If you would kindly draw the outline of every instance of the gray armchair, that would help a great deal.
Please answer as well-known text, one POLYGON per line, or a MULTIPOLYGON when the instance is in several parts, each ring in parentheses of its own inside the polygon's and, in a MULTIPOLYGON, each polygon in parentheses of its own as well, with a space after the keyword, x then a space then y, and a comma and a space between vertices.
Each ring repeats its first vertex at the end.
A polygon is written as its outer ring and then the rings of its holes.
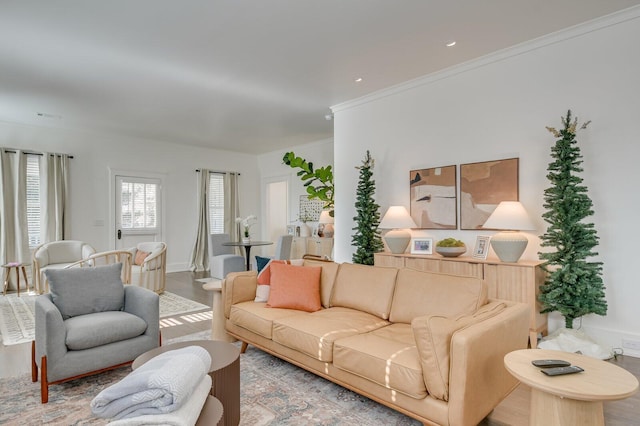
POLYGON ((124 286, 121 280, 121 263, 111 265, 61 270, 49 270, 45 271, 50 287, 50 293, 38 296, 35 303, 35 339, 32 343, 32 381, 36 382, 40 371, 42 404, 48 402, 48 386, 90 375, 129 364, 139 355, 160 345, 159 317, 159 295, 149 290, 134 286, 124 286))
POLYGON ((239 272, 246 271, 246 262, 244 257, 236 254, 234 247, 228 246, 223 246, 222 244, 230 241, 229 234, 209 234, 209 264, 211 277, 222 279, 230 272, 239 272))

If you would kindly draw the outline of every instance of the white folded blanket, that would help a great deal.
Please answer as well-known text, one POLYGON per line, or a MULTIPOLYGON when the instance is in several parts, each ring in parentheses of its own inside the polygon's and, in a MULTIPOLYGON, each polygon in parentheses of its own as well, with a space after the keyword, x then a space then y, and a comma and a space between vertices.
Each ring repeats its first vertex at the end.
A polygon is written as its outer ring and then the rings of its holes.
POLYGON ((149 414, 158 414, 169 413, 176 410, 186 401, 209 370, 211 365, 211 359, 209 353, 203 348, 199 346, 189 346, 184 348, 166 352, 151 359, 117 383, 101 391, 92 401, 90 405, 93 413, 98 417, 119 419, 149 414))
POLYGON ((179 408, 175 411, 166 414, 146 415, 117 420, 109 423, 109 425, 120 426, 162 425, 175 426, 193 426, 197 421, 211 390, 212 380, 209 375, 205 375, 194 391, 191 397, 179 408))

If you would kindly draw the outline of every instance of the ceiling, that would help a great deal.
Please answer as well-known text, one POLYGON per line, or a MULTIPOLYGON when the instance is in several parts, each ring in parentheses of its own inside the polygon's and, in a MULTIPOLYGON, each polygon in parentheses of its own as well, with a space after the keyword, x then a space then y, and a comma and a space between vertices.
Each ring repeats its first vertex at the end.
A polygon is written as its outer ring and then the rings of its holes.
POLYGON ((71 0, 0 0, 0 121, 78 129, 250 153, 261 153, 333 137, 333 122, 326 120, 332 106, 622 9, 640 4, 640 0, 221 0, 117 0, 103 1, 71 0), (455 47, 445 47, 446 42, 456 40, 455 47))

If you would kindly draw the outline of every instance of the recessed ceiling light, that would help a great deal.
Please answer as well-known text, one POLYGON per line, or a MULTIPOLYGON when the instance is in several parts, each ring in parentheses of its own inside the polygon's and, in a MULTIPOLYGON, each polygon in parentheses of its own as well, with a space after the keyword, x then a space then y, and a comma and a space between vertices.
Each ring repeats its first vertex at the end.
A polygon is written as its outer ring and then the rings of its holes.
POLYGON ((358 83, 363 81, 364 80, 360 77, 358 78, 356 78, 355 81, 356 82, 358 83))
POLYGON ((456 45, 456 41, 454 40, 447 42, 446 45, 448 47, 452 47, 456 45))
POLYGON ((62 116, 60 115, 43 112, 37 112, 36 114, 38 117, 52 119, 62 119, 62 116))

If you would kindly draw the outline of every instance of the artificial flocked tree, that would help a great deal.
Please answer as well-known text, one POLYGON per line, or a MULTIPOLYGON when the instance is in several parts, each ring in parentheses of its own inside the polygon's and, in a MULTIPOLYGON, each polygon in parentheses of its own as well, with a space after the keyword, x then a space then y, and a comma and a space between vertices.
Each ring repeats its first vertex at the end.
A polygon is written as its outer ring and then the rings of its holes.
MULTIPOLYGON (((539 299, 543 306, 542 313, 558 311, 564 316, 566 328, 573 328, 573 320, 589 313, 605 315, 607 310, 602 277, 602 262, 588 261, 597 254, 594 250, 598 243, 598 237, 593 223, 586 223, 585 219, 593 214, 591 198, 587 195, 587 188, 582 184, 583 180, 579 175, 582 170, 582 156, 576 140, 577 118, 572 121, 570 109, 562 120, 564 127, 560 131, 550 127, 546 128, 558 138, 550 153, 554 160, 549 164, 547 177, 552 185, 544 191, 544 206, 546 211, 542 216, 549 225, 546 232, 541 238, 543 247, 554 247, 555 251, 541 252, 540 257, 547 262, 548 277, 541 289, 539 299)), ((590 122, 586 122, 579 129, 585 129, 590 122)))
POLYGON ((359 175, 359 180, 357 188, 357 196, 355 204, 357 215, 353 218, 358 225, 352 229, 357 232, 352 236, 352 245, 356 247, 356 250, 352 257, 352 261, 357 264, 374 265, 374 253, 383 250, 383 243, 378 228, 380 221, 379 205, 374 201, 375 187, 375 180, 372 179, 373 173, 374 161, 371 157, 368 150, 365 159, 362 163, 362 166, 356 168, 360 170, 359 175))

